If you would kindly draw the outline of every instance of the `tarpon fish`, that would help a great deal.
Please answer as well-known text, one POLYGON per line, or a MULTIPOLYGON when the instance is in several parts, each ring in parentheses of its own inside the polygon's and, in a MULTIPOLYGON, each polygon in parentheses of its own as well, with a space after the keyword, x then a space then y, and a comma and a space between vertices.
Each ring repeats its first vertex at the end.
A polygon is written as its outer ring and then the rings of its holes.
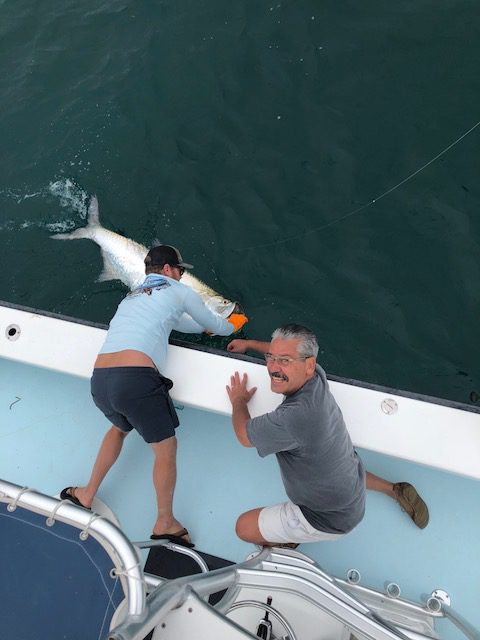
MULTIPOLYGON (((130 239, 104 228, 100 222, 97 196, 93 196, 90 201, 88 211, 87 225, 71 232, 52 235, 52 238, 61 240, 90 239, 99 245, 103 257, 104 267, 97 281, 105 281, 118 279, 131 289, 138 287, 145 278, 145 268, 144 259, 148 252, 146 247, 130 239)), ((181 282, 190 287, 199 295, 209 310, 225 319, 233 312, 239 309, 238 304, 225 298, 186 270, 182 277, 181 282)))

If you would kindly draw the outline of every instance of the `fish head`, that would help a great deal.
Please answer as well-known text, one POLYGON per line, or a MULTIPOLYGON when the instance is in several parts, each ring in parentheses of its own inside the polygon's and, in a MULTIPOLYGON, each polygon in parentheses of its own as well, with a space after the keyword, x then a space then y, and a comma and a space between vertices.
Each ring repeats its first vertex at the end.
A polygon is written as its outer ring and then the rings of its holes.
POLYGON ((220 296, 212 296, 204 301, 208 309, 214 313, 225 319, 229 317, 233 312, 242 312, 236 310, 241 308, 240 307, 237 302, 231 301, 220 296))

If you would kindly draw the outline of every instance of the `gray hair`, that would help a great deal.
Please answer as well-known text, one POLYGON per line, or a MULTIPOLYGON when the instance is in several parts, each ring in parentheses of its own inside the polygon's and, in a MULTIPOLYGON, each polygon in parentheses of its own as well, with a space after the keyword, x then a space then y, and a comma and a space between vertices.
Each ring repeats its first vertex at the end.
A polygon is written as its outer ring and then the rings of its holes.
POLYGON ((293 339, 299 340, 298 352, 300 357, 317 357, 319 346, 315 335, 311 330, 304 326, 296 324, 286 324, 276 329, 272 334, 272 339, 292 340, 293 339))

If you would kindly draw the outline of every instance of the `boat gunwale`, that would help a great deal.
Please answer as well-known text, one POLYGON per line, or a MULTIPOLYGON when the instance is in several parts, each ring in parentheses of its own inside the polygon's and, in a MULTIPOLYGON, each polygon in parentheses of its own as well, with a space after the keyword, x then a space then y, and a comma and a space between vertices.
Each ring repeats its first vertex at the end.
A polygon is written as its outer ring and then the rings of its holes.
MULTIPOLYGON (((419 401, 476 414, 480 414, 480 407, 457 401, 400 389, 336 375, 327 372, 327 379, 334 382, 379 392, 388 395, 393 395, 419 401)), ((266 366, 264 359, 244 354, 233 353, 206 345, 198 344, 177 338, 169 337, 169 344, 188 349, 220 356, 234 360, 243 361, 266 366)), ((108 325, 58 313, 0 300, 0 306, 59 320, 108 331, 108 325)))

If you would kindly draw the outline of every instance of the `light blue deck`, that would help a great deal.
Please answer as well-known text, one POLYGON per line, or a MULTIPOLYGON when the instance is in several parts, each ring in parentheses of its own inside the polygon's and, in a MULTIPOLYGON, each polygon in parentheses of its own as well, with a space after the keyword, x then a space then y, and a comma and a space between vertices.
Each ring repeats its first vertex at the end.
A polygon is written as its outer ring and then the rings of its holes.
MULTIPOLYGON (((349 568, 359 569, 364 585, 382 590, 386 582, 398 582, 404 597, 417 601, 436 588, 446 589, 452 599, 452 606, 480 629, 477 570, 479 559, 480 503, 479 482, 360 450, 368 470, 395 481, 408 480, 416 486, 430 507, 430 524, 424 531, 418 530, 393 501, 369 491, 366 516, 360 526, 342 541, 301 546, 301 550, 318 561, 325 570, 343 578, 349 568)), ((0 427, 0 478, 52 494, 58 493, 64 486, 86 482, 95 455, 108 424, 91 402, 88 381, 0 359, 0 405, 2 409, 0 427)), ((236 516, 244 510, 285 499, 275 458, 261 460, 254 450, 242 448, 236 441, 228 418, 185 408, 178 411, 182 426, 179 430, 178 480, 175 501, 176 516, 190 531, 199 549, 237 561, 243 560, 253 547, 237 539, 234 530, 236 516)), ((155 500, 151 481, 152 453, 135 433, 127 439, 122 455, 103 484, 99 495, 117 514, 126 533, 134 540, 148 539, 155 514, 155 500)))

